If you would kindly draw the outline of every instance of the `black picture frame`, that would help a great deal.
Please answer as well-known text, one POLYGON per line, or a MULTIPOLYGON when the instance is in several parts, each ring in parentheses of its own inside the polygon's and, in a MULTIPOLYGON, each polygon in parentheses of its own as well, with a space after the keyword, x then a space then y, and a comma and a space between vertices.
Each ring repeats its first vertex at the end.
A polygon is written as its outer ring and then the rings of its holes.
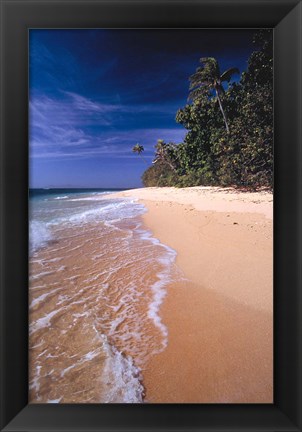
POLYGON ((201 431, 247 430, 252 431, 301 431, 301 205, 301 81, 302 7, 301 0, 194 0, 138 1, 60 0, 0 0, 1 8, 1 203, 1 431, 12 431, 201 431), (28 404, 28 373, 27 368, 28 346, 28 234, 28 28, 143 28, 204 28, 274 28, 275 97, 274 102, 275 159, 274 190, 274 403, 238 405, 163 404, 93 405, 28 404))

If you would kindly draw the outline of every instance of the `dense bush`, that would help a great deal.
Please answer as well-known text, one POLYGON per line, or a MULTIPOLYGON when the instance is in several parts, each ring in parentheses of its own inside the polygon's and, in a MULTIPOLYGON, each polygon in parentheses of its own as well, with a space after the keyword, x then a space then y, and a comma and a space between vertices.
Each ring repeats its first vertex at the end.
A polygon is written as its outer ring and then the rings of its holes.
POLYGON ((150 187, 170 186, 174 186, 177 182, 177 175, 168 167, 162 163, 158 163, 151 166, 143 173, 142 178, 143 184, 150 187))

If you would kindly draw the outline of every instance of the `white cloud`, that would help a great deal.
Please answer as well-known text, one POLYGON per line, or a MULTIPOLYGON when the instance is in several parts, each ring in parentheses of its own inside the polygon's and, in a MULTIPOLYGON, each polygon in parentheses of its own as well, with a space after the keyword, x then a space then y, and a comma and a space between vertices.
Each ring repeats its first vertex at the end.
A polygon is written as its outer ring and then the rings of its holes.
MULTIPOLYGON (((119 104, 104 104, 72 92, 62 92, 64 95, 62 99, 57 99, 44 96, 40 97, 34 97, 30 102, 30 154, 32 158, 90 158, 96 156, 123 158, 134 157, 130 152, 133 145, 138 142, 144 145, 146 150, 146 157, 152 157, 156 140, 160 138, 170 141, 180 142, 184 138, 185 130, 178 128, 162 129, 164 128, 132 129, 125 131, 114 128, 114 122, 121 117, 134 114, 138 115, 143 112, 158 113, 171 113, 171 108, 151 105, 130 106, 119 104)), ((136 116, 134 122, 138 121, 136 116)))

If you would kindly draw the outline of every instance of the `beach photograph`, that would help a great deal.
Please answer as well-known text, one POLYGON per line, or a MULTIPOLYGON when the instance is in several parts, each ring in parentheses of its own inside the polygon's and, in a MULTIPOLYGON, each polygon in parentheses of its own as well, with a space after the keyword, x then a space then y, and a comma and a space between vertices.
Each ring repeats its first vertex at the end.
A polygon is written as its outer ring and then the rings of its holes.
POLYGON ((273 31, 269 29, 30 29, 29 34, 29 298, 29 404, 105 403, 206 404, 269 404, 273 403, 273 105, 273 31))

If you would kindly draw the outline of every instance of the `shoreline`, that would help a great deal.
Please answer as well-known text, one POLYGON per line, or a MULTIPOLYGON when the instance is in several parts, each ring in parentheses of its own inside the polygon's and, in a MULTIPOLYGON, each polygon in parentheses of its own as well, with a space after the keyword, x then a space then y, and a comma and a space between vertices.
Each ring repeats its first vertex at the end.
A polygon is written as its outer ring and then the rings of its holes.
POLYGON ((146 210, 144 206, 133 201, 104 200, 102 195, 74 196, 72 192, 57 203, 56 195, 49 200, 37 201, 36 211, 49 211, 50 205, 52 218, 58 217, 54 212, 59 207, 60 223, 52 224, 50 230, 51 240, 32 254, 29 263, 29 399, 31 403, 143 403, 143 388, 141 384, 140 370, 148 358, 166 346, 166 328, 162 323, 158 313, 169 277, 169 261, 174 262, 175 253, 151 237, 149 230, 144 230, 141 216, 146 210), (75 204, 70 215, 71 202, 75 204))
POLYGON ((152 188, 131 190, 118 193, 113 197, 134 197, 143 203, 149 211, 143 215, 144 225, 152 231, 152 235, 177 252, 176 263, 186 279, 167 286, 167 295, 160 309, 161 318, 169 330, 169 344, 165 351, 152 357, 143 374, 147 401, 161 403, 273 403, 273 282, 272 207, 272 196, 269 192, 243 193, 229 189, 196 187, 183 189, 165 188, 152 188))

